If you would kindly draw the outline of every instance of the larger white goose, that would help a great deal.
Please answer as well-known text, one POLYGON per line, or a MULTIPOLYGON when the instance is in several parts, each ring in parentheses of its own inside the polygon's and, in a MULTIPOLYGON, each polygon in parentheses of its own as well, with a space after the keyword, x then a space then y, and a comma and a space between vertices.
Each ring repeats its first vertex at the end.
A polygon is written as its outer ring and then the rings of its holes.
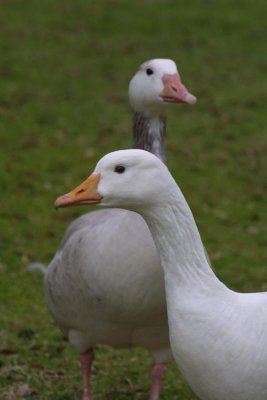
POLYGON ((164 272, 171 346, 176 362, 190 385, 200 399, 205 400, 267 400, 267 292, 240 294, 231 290, 218 280, 208 264, 199 233, 189 206, 165 165, 157 158, 150 153, 140 150, 128 150, 111 153, 103 158, 97 165, 93 174, 76 190, 58 199, 55 205, 60 206, 94 203, 110 207, 121 207, 141 213, 147 223, 159 252, 164 272))
MULTIPOLYGON (((92 348, 96 344, 104 344, 117 347, 142 346, 151 352, 154 362, 150 399, 158 400, 166 363, 171 357, 169 342, 163 276, 158 255, 148 229, 142 218, 136 213, 118 209, 92 212, 81 217, 70 225, 54 258, 48 267, 45 278, 45 294, 50 311, 56 323, 81 355, 84 383, 84 400, 91 399, 90 390, 90 370, 93 358, 92 348)), ((157 59, 143 63, 129 84, 129 96, 133 111, 133 147, 149 150, 165 161, 164 140, 166 117, 166 104, 179 102, 194 103, 196 99, 188 91, 181 82, 175 63, 171 60, 157 59)))

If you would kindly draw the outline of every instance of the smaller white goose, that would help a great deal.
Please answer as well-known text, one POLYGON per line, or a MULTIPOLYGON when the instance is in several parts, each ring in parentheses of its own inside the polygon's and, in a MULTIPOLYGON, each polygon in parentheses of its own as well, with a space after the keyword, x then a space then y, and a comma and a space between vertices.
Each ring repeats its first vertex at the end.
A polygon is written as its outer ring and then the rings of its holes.
MULTIPOLYGON (((80 354, 81 367, 83 376, 83 400, 91 400, 91 371, 94 355, 93 350, 95 345, 103 344, 115 347, 123 347, 140 346, 149 351, 152 357, 150 400, 159 400, 161 386, 164 376, 167 362, 172 358, 169 340, 166 303, 163 275, 158 254, 149 231, 142 217, 136 213, 118 209, 100 210, 88 213, 75 220, 68 228, 54 257, 45 271, 45 296, 52 317, 63 333, 80 354)), ((142 64, 131 80, 129 87, 129 99, 133 109, 133 147, 148 150, 166 162, 164 141, 165 135, 168 103, 193 103, 197 100, 182 83, 174 61, 167 59, 153 59, 142 64)))
POLYGON ((101 159, 97 165, 93 174, 75 190, 56 199, 56 207, 85 204, 98 204, 108 207, 120 207, 136 211, 142 215, 147 223, 159 252, 164 272, 171 345, 176 362, 193 390, 201 400, 267 400, 267 293, 238 293, 231 290, 218 280, 208 264, 202 242, 190 208, 167 168, 157 157, 143 150, 125 150, 111 153, 101 159))

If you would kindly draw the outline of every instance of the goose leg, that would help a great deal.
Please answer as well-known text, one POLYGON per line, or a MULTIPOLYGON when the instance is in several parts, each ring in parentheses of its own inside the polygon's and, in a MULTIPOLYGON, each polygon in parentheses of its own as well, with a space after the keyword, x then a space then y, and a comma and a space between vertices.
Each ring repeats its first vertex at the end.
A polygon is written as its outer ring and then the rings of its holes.
POLYGON ((93 351, 94 350, 90 349, 80 354, 80 362, 82 371, 83 379, 83 400, 92 400, 91 393, 91 386, 90 382, 91 368, 94 357, 93 351))
POLYGON ((160 391, 165 374, 166 368, 166 367, 165 363, 156 363, 153 365, 152 372, 152 381, 150 395, 150 400, 159 400, 160 398, 160 391))

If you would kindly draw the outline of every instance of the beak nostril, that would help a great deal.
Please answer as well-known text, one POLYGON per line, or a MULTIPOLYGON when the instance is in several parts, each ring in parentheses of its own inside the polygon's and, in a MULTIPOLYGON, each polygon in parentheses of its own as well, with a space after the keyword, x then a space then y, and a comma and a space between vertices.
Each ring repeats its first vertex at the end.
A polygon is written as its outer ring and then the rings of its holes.
POLYGON ((85 189, 82 188, 80 189, 76 192, 76 195, 80 194, 86 191, 85 190, 85 189))
POLYGON ((171 85, 171 89, 175 92, 178 93, 177 87, 173 85, 171 85))

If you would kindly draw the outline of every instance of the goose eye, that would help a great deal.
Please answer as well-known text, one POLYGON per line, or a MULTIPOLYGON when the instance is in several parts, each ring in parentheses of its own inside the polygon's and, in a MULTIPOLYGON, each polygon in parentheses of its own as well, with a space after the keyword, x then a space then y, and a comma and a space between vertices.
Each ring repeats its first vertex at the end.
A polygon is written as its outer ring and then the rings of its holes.
POLYGON ((114 172, 121 174, 124 173, 125 169, 125 167, 121 165, 117 165, 116 167, 115 165, 114 172))
POLYGON ((151 68, 147 68, 146 71, 147 76, 148 75, 152 75, 154 73, 152 69, 151 68))

